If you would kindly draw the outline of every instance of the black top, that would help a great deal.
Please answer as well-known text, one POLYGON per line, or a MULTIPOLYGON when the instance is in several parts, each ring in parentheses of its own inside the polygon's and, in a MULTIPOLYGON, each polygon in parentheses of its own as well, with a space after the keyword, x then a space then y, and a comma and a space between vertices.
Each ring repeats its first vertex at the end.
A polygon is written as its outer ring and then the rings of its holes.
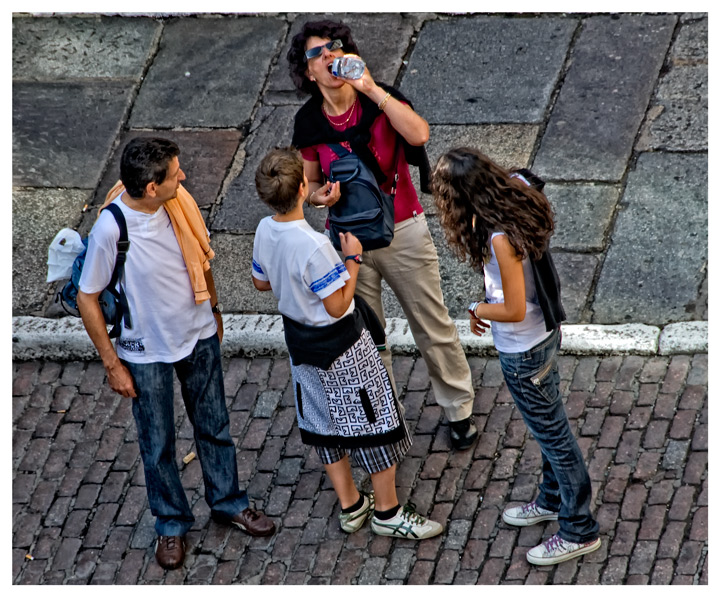
MULTIPOLYGON (((551 331, 556 328, 567 318, 561 302, 561 284, 550 251, 549 246, 542 255, 539 260, 531 262, 538 300, 544 316, 547 331, 551 331)), ((521 168, 511 171, 521 175, 530 186, 542 193, 545 185, 545 181, 527 168, 521 168)))
MULTIPOLYGON (((371 136, 370 129, 376 118, 382 114, 376 103, 364 94, 358 93, 359 99, 362 110, 360 121, 354 126, 342 131, 335 130, 323 115, 322 110, 323 97, 319 94, 312 96, 298 111, 295 117, 292 145, 299 149, 320 144, 340 143, 344 141, 349 142, 352 151, 371 169, 379 184, 385 183, 386 177, 382 172, 369 146, 371 136)), ((400 136, 403 141, 406 159, 409 163, 420 168, 421 191, 429 194, 430 168, 428 157, 424 146, 411 146, 400 136)), ((391 86, 378 82, 377 85, 399 100, 406 103, 412 107, 412 103, 400 92, 391 86)))
POLYGON ((531 264, 539 303, 544 316, 546 327, 546 331, 551 331, 559 326, 561 322, 567 318, 561 302, 561 289, 560 280, 555 267, 549 247, 537 261, 531 260, 531 264))
POLYGON ((376 346, 385 346, 385 332, 376 314, 364 299, 356 294, 355 298, 355 309, 352 314, 326 326, 308 326, 283 315, 284 331, 286 343, 293 365, 307 364, 327 370, 337 358, 350 348, 359 339, 363 329, 368 329, 376 346))

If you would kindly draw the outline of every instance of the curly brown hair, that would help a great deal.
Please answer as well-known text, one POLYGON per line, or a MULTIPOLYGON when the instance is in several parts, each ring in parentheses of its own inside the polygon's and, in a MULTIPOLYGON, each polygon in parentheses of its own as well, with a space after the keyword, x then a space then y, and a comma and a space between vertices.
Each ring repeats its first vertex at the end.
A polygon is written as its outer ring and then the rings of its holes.
POLYGON ((306 77, 307 61, 305 54, 307 38, 316 37, 333 40, 340 39, 343 44, 342 52, 347 53, 359 54, 359 50, 352 37, 350 28, 340 21, 322 20, 306 22, 299 33, 292 38, 290 48, 287 54, 290 77, 300 97, 306 94, 314 95, 320 93, 316 83, 311 81, 306 77))
POLYGON ((432 193, 439 212, 440 220, 450 247, 461 261, 469 260, 472 267, 480 271, 491 255, 488 239, 493 231, 503 231, 518 255, 538 260, 546 249, 554 230, 553 210, 545 195, 532 186, 528 186, 520 179, 511 177, 511 173, 474 148, 461 147, 450 150, 440 157, 433 172, 432 183, 432 193))

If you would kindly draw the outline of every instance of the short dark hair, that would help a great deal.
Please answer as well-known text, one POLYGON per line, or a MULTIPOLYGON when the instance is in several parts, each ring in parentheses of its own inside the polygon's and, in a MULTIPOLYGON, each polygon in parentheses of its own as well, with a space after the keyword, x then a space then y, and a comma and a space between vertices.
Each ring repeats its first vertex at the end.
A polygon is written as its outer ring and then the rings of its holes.
POLYGON ((293 147, 285 147, 273 149, 263 157, 255 173, 255 184, 260 199, 272 209, 280 214, 289 213, 297 204, 299 186, 304 182, 304 173, 303 162, 300 152, 293 147))
POLYGON ((147 185, 152 182, 160 185, 165 179, 170 161, 180 153, 179 147, 172 141, 162 138, 147 138, 137 137, 128 142, 123 151, 120 166, 120 178, 127 192, 131 197, 139 199, 144 196, 147 185))
POLYGON ((331 40, 340 39, 343 43, 343 53, 359 54, 359 50, 352 37, 350 28, 340 21, 322 20, 306 22, 299 33, 292 38, 291 45, 287 55, 289 66, 290 77, 297 90, 299 97, 308 94, 314 95, 319 92, 317 84, 306 77, 307 61, 305 57, 306 42, 309 37, 318 37, 331 40))

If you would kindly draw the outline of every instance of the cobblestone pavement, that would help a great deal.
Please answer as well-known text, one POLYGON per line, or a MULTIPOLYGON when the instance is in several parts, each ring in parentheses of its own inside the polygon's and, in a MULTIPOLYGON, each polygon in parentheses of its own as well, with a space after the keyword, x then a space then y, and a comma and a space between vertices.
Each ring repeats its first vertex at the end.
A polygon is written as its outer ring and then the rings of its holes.
POLYGON ((153 518, 149 510, 129 402, 108 390, 100 362, 16 362, 13 366, 13 584, 389 584, 708 584, 708 363, 707 354, 664 356, 559 357, 568 414, 588 463, 594 491, 594 509, 600 524, 603 548, 582 558, 544 569, 527 564, 524 553, 555 530, 557 522, 520 529, 506 526, 499 517, 504 506, 532 499, 540 471, 540 453, 513 406, 495 357, 470 357, 476 391, 474 411, 482 435, 474 450, 456 453, 450 449, 446 423, 433 397, 423 359, 397 356, 394 369, 415 443, 398 470, 399 495, 447 526, 442 536, 418 543, 374 536, 367 525, 354 535, 345 535, 338 526, 338 503, 314 451, 301 444, 295 417, 287 358, 227 358, 225 382, 240 477, 256 506, 265 510, 279 526, 275 537, 254 539, 209 520, 198 459, 184 465, 182 457, 194 450, 191 428, 177 393, 177 455, 183 482, 196 516, 184 568, 166 573, 155 563, 153 518))

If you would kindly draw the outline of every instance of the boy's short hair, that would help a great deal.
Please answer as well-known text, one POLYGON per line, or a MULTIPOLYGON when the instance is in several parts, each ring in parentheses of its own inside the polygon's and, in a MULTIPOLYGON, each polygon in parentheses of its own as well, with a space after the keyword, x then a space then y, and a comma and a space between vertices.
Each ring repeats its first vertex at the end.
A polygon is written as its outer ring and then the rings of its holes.
POLYGON ((285 214, 293 210, 297 204, 299 187, 304 181, 304 173, 303 160, 299 151, 293 147, 285 147, 271 150, 261 161, 255 173, 255 184, 260 199, 272 209, 280 214, 285 214))

